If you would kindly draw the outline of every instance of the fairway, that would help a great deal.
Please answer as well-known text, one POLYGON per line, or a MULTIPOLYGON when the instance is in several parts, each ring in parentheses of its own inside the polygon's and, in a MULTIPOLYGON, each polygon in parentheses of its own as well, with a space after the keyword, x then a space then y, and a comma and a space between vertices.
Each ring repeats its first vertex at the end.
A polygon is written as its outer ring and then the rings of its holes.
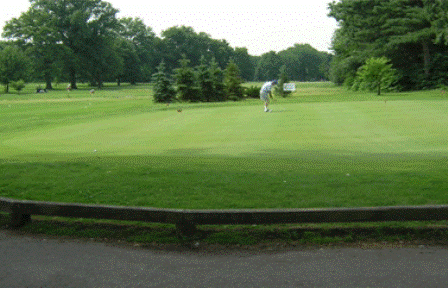
POLYGON ((0 171, 4 177, 0 181, 0 196, 36 200, 197 209, 339 207, 437 204, 448 204, 446 179, 448 175, 448 101, 441 99, 379 101, 375 97, 364 101, 302 101, 296 96, 272 105, 273 113, 264 113, 261 103, 257 101, 227 105, 213 105, 175 104, 171 107, 156 106, 145 99, 107 100, 78 99, 74 101, 1 101, 2 116, 0 148, 0 171), (182 112, 177 112, 177 108, 182 106, 182 112))
POLYGON ((309 152, 350 155, 362 154, 407 153, 430 154, 447 152, 448 102, 398 101, 388 103, 371 102, 313 103, 283 104, 271 113, 263 113, 259 106, 238 106, 218 108, 184 109, 181 113, 172 110, 153 113, 143 113, 135 115, 123 115, 76 124, 67 123, 54 127, 30 131, 4 140, 1 144, 17 152, 13 154, 34 153, 84 155, 95 152, 95 156, 126 155, 174 155, 197 156, 203 155, 257 157, 288 157, 304 155, 309 152))

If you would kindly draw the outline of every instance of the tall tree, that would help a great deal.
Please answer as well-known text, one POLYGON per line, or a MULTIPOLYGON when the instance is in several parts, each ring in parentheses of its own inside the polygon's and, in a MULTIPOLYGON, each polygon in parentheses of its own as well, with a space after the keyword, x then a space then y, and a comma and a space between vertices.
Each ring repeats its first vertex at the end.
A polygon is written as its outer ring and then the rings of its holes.
MULTIPOLYGON (((436 83, 441 79, 435 79, 431 71, 433 55, 440 60, 439 54, 448 52, 447 47, 436 43, 440 30, 436 24, 441 17, 443 8, 431 4, 442 3, 437 0, 390 0, 386 1, 374 0, 342 0, 330 3, 330 16, 338 20, 340 28, 336 31, 333 43, 335 58, 331 66, 333 78, 340 82, 353 80, 355 72, 368 58, 385 56, 390 58, 395 68, 400 71, 401 77, 400 84, 407 89, 413 89, 426 86, 428 82, 436 83), (434 9, 440 13, 434 13, 434 9)), ((444 62, 442 67, 448 67, 444 62)))
POLYGON ((227 100, 227 98, 224 89, 224 84, 223 79, 224 75, 222 70, 219 66, 214 57, 213 57, 209 65, 209 73, 211 81, 212 86, 212 90, 210 94, 211 95, 210 97, 211 101, 223 101, 227 100))
POLYGON ((279 70, 282 65, 282 62, 280 56, 274 51, 270 51, 270 52, 263 54, 260 59, 256 68, 255 73, 255 79, 262 81, 264 81, 271 80, 276 78, 279 70))
POLYGON ((200 61, 200 65, 196 67, 196 72, 198 88, 198 91, 201 95, 201 99, 205 101, 209 102, 212 100, 213 92, 213 82, 211 77, 209 68, 206 62, 206 60, 204 56, 202 56, 200 61))
POLYGON ((15 46, 8 46, 1 50, 0 51, 0 83, 5 85, 5 91, 9 93, 9 86, 12 82, 21 80, 25 80, 29 77, 30 69, 30 63, 28 58, 23 51, 19 48, 15 46))
POLYGON ((119 87, 122 81, 128 82, 132 85, 136 84, 140 77, 141 72, 140 67, 140 59, 137 53, 136 48, 134 44, 128 40, 122 38, 118 38, 114 40, 113 49, 116 51, 117 55, 122 62, 122 66, 121 73, 117 73, 117 83, 119 87))
POLYGON ((180 61, 179 59, 180 64, 180 68, 175 69, 175 75, 177 91, 179 95, 181 100, 194 102, 201 101, 201 95, 198 90, 195 79, 195 74, 193 69, 190 65, 190 60, 186 58, 185 53, 180 61))
POLYGON ((243 87, 241 85, 243 81, 242 80, 240 76, 240 71, 238 67, 232 58, 226 68, 224 76, 224 83, 225 91, 228 96, 228 99, 236 101, 242 99, 244 95, 243 87))
POLYGON ((179 27, 175 26, 167 29, 162 32, 162 42, 161 44, 162 56, 166 61, 168 69, 176 67, 179 60, 182 59, 182 55, 185 55, 191 62, 192 67, 200 64, 200 59, 203 55, 209 62, 213 56, 221 68, 225 68, 229 60, 234 54, 233 50, 225 40, 219 40, 213 39, 207 34, 203 32, 196 33, 192 27, 183 26, 179 27))
POLYGON ((201 56, 206 54, 207 46, 207 38, 206 34, 200 35, 197 34, 192 27, 180 26, 182 27, 172 27, 163 31, 161 35, 162 35, 164 42, 166 46, 166 51, 169 52, 171 65, 175 65, 181 58, 182 60, 183 55, 191 61, 191 65, 195 66, 199 65, 201 56))
POLYGON ((235 62, 238 66, 241 72, 241 76, 244 80, 249 81, 250 81, 254 80, 254 76, 255 68, 254 62, 252 58, 253 57, 249 55, 247 48, 243 47, 236 47, 234 51, 234 60, 235 62))
POLYGON ((137 81, 146 82, 151 80, 151 75, 156 72, 155 68, 161 61, 163 55, 158 46, 159 38, 157 38, 153 30, 145 25, 142 19, 126 17, 119 19, 121 26, 119 32, 120 37, 124 38, 127 42, 132 44, 126 48, 128 52, 125 61, 125 70, 134 74, 130 79, 125 80, 133 83, 132 79, 136 76, 135 82, 137 81), (136 55, 134 55, 134 51, 129 50, 135 50, 136 55))
POLYGON ((430 12, 429 8, 425 5, 427 1, 419 0, 393 0, 386 4, 382 4, 382 11, 387 11, 392 17, 388 18, 382 26, 383 33, 389 36, 388 39, 387 45, 392 46, 401 46, 401 44, 417 44, 421 46, 420 52, 423 60, 423 70, 427 78, 430 74, 431 54, 432 47, 436 36, 436 28, 432 25, 435 15, 430 12))
POLYGON ((26 48, 34 66, 34 70, 37 78, 43 77, 46 84, 46 89, 52 89, 52 81, 56 71, 55 66, 60 58, 63 51, 58 43, 58 36, 54 26, 52 24, 50 15, 42 10, 31 9, 21 14, 20 18, 13 18, 7 22, 4 28, 3 36, 10 39, 17 40, 18 44, 26 48))
POLYGON ((434 15, 432 26, 436 27, 436 35, 437 33, 436 43, 443 43, 448 44, 448 2, 444 0, 427 0, 426 5, 427 9, 434 15))
POLYGON ((286 69, 285 72, 293 79, 301 81, 313 81, 325 79, 325 69, 323 65, 329 58, 328 54, 324 52, 320 52, 308 44, 295 44, 294 46, 287 49, 278 53, 281 60, 282 65, 286 65, 286 69))
POLYGON ((154 94, 154 102, 163 102, 168 104, 172 101, 175 96, 176 92, 172 85, 172 83, 167 74, 165 64, 163 60, 157 68, 158 72, 153 75, 153 80, 154 84, 153 88, 154 94))
POLYGON ((96 48, 90 47, 89 51, 85 56, 85 58, 82 63, 82 66, 85 67, 85 74, 90 80, 91 85, 97 86, 98 88, 102 88, 105 80, 109 80, 116 79, 119 75, 123 73, 123 67, 124 65, 123 60, 118 53, 117 49, 114 49, 114 40, 111 38, 105 38, 98 41, 94 47, 96 48), (87 57, 88 54, 91 57, 87 57))
POLYGON ((110 3, 99 0, 61 0, 57 1, 43 0, 30 0, 31 6, 28 11, 22 14, 23 19, 11 19, 11 30, 10 37, 26 41, 38 42, 42 40, 52 44, 59 43, 64 46, 64 63, 68 72, 72 88, 76 90, 76 79, 78 72, 82 69, 88 71, 91 76, 97 75, 99 70, 105 70, 105 67, 98 67, 98 65, 106 65, 110 64, 107 60, 111 55, 106 53, 110 46, 110 38, 114 36, 114 31, 118 30, 118 22, 116 18, 117 11, 110 3), (43 18, 37 21, 33 21, 33 14, 43 18))

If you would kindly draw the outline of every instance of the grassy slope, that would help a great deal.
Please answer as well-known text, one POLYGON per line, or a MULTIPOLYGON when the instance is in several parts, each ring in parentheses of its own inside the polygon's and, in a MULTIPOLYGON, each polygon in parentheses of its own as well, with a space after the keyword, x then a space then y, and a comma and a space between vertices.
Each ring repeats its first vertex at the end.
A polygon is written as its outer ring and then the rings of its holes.
POLYGON ((144 88, 99 91, 92 98, 86 90, 71 92, 69 99, 65 91, 53 92, 44 96, 31 94, 19 96, 10 95, 0 102, 0 148, 2 152, 0 158, 0 195, 23 199, 182 208, 259 208, 406 205, 447 203, 447 147, 448 102, 436 91, 390 94, 380 99, 369 94, 349 92, 323 84, 300 84, 298 93, 273 105, 275 113, 265 114, 258 100, 251 100, 241 103, 192 104, 154 105, 144 96, 150 91, 144 88), (175 112, 182 105, 183 113, 175 112))

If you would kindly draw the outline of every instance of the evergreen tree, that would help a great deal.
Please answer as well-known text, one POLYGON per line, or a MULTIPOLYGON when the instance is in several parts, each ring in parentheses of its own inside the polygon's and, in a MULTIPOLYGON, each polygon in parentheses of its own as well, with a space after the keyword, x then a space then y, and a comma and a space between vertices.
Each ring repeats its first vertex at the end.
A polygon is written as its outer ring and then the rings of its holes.
POLYGON ((342 0, 329 3, 330 15, 338 21, 339 27, 334 35, 332 47, 335 52, 334 60, 331 65, 331 72, 332 80, 352 86, 356 77, 356 71, 368 58, 385 56, 390 59, 394 66, 400 73, 399 83, 403 89, 416 89, 428 87, 432 87, 438 83, 448 80, 446 73, 440 73, 448 68, 448 64, 443 56, 448 52, 448 46, 442 45, 443 33, 443 17, 448 13, 448 5, 444 6, 445 1, 437 0, 342 0))
POLYGON ((200 65, 196 67, 197 82, 198 86, 198 91, 201 95, 201 99, 204 101, 210 102, 212 98, 213 89, 213 85, 211 77, 209 68, 206 63, 205 61, 205 57, 203 55, 200 60, 200 65))
POLYGON ((181 100, 188 101, 196 102, 201 100, 201 96, 199 90, 196 86, 195 75, 193 68, 189 67, 190 60, 186 58, 186 55, 184 54, 182 59, 179 61, 182 67, 175 69, 175 75, 177 90, 181 100))
POLYGON ((176 93, 169 78, 167 77, 165 64, 163 60, 157 68, 157 73, 153 74, 153 78, 154 84, 153 88, 154 94, 154 101, 159 102, 170 103, 174 98, 176 93))
POLYGON ((225 70, 224 83, 225 91, 228 96, 229 99, 232 100, 236 101, 242 99, 244 95, 244 91, 242 85, 241 87, 242 81, 242 80, 240 76, 240 71, 238 67, 235 62, 231 59, 225 70))
POLYGON ((285 83, 289 83, 289 79, 286 72, 286 65, 284 65, 280 68, 280 72, 278 81, 278 85, 275 86, 274 91, 275 95, 281 96, 282 97, 286 97, 289 93, 290 95, 290 91, 285 91, 284 89, 284 85, 285 83))
POLYGON ((211 101, 227 101, 226 96, 224 92, 223 73, 223 72, 216 61, 213 57, 209 65, 209 73, 211 81, 212 89, 211 94, 210 92, 211 98, 210 96, 211 101))
POLYGON ((396 72, 389 63, 389 59, 385 57, 372 57, 367 60, 365 64, 359 68, 355 82, 355 88, 362 88, 367 89, 373 91, 377 90, 377 95, 381 95, 381 89, 389 88, 396 80, 396 72))
POLYGON ((436 28, 436 35, 437 33, 436 43, 441 43, 448 44, 448 2, 444 0, 426 0, 425 3, 428 11, 434 15, 432 23, 436 28))
POLYGON ((434 16, 426 6, 423 0, 393 0, 389 5, 383 4, 388 12, 393 16, 386 20, 384 25, 381 26, 384 34, 389 35, 387 44, 390 46, 401 46, 401 44, 416 44, 422 48, 417 50, 422 56, 423 71, 427 78, 430 74, 430 66, 432 45, 436 37, 436 28, 432 25, 434 16))

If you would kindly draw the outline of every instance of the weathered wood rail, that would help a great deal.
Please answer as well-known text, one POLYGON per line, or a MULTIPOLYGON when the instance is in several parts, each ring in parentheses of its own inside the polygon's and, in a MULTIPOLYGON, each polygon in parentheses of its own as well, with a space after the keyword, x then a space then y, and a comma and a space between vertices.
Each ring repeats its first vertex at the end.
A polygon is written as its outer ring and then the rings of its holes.
POLYGON ((415 221, 448 220, 448 205, 404 206, 344 208, 282 209, 242 209, 208 210, 170 209, 99 205, 21 200, 0 197, 0 211, 12 214, 10 227, 19 227, 31 221, 31 215, 40 215, 79 218, 105 219, 175 224, 180 233, 188 233, 195 230, 196 225, 216 225, 259 224, 315 223, 350 222, 374 222, 397 221, 415 221))

